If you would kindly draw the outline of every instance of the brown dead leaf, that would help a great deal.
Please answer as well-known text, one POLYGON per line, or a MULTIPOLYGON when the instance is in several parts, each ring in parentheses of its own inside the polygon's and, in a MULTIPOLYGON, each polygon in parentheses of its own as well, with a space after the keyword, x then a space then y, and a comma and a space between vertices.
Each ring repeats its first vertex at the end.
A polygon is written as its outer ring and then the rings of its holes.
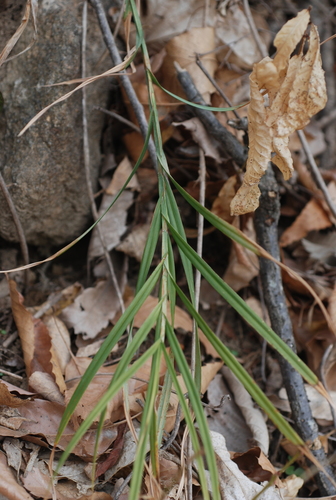
POLYGON ((4 405, 12 408, 16 408, 19 407, 27 402, 27 400, 25 399, 21 399, 11 394, 6 384, 4 384, 1 380, 0 385, 0 405, 4 405))
POLYGON ((211 211, 216 215, 227 222, 231 224, 233 220, 234 216, 231 216, 230 211, 230 205, 231 201, 235 195, 236 191, 235 187, 237 182, 237 176, 235 175, 229 178, 224 184, 217 196, 212 205, 211 211))
MULTIPOLYGON (((257 256, 249 250, 234 242, 232 244, 230 255, 229 264, 225 272, 223 279, 236 292, 249 285, 250 281, 259 274, 259 261, 257 256)), ((243 231, 248 237, 256 242, 256 238, 252 219, 249 219, 248 223, 243 231)))
POLYGON ((241 186, 231 204, 231 215, 238 215, 255 210, 259 204, 260 191, 258 185, 260 179, 264 174, 271 159, 271 151, 276 153, 272 160, 282 172, 286 180, 292 175, 293 167, 293 162, 288 145, 290 134, 302 128, 309 123, 310 118, 324 107, 327 99, 324 73, 322 69, 317 28, 311 24, 308 51, 304 54, 302 48, 300 54, 289 58, 306 29, 309 21, 309 11, 305 10, 299 13, 297 17, 285 24, 278 34, 275 40, 279 52, 273 60, 267 57, 255 65, 250 76, 251 96, 251 101, 248 112, 250 146, 245 175, 241 186), (264 88, 269 98, 269 105, 265 106, 264 97, 260 92, 264 88))
MULTIPOLYGON (((76 428, 81 424, 105 393, 108 388, 117 365, 101 367, 98 373, 92 380, 73 414, 72 420, 76 428)), ((142 408, 136 400, 144 400, 145 395, 151 371, 151 359, 149 359, 128 383, 129 404, 131 416, 142 412, 142 408)), ((70 381, 65 396, 66 403, 69 401, 82 376, 92 360, 88 358, 81 357, 70 361, 66 371, 66 378, 70 381)), ((104 420, 110 424, 118 421, 124 418, 123 392, 121 389, 108 404, 104 420)), ((166 371, 166 365, 163 357, 160 366, 160 378, 163 377, 166 371)))
POLYGON ((50 335, 46 326, 41 319, 34 318, 30 312, 23 305, 23 298, 16 288, 16 284, 13 280, 9 280, 10 293, 12 305, 13 314, 18 330, 22 346, 27 375, 30 377, 34 371, 44 372, 50 375, 56 383, 61 396, 65 389, 65 384, 57 355, 53 348, 50 335))
POLYGON ((56 354, 57 352, 57 357, 62 374, 64 375, 65 368, 70 359, 71 355, 71 343, 69 331, 63 321, 59 320, 61 319, 56 316, 52 315, 44 315, 43 318, 43 322, 46 326, 48 330, 50 336, 53 349, 56 354))
MULTIPOLYGON (((138 328, 142 325, 145 320, 158 303, 158 299, 154 297, 149 296, 139 310, 134 319, 134 326, 138 328)), ((180 308, 181 307, 175 306, 174 324, 174 328, 180 328, 186 331, 191 332, 193 329, 193 323, 192 319, 187 312, 180 308)), ((203 332, 199 329, 199 337, 207 353, 215 358, 218 358, 218 353, 206 337, 203 332)), ((170 321, 170 309, 168 309, 168 318, 170 321)))
MULTIPOLYGON (((277 471, 259 447, 254 447, 244 453, 233 453, 231 457, 233 461, 237 464, 240 470, 249 478, 256 482, 261 482, 270 480, 272 476, 277 475, 277 471)), ((274 482, 280 488, 283 482, 278 478, 274 482)))
POLYGON ((298 241, 306 236, 311 231, 324 229, 331 226, 332 224, 328 215, 318 202, 314 198, 307 203, 307 204, 291 226, 285 230, 281 236, 279 243, 281 247, 285 247, 296 241, 298 241))
MULTIPOLYGON (((105 189, 106 194, 111 195, 116 195, 120 190, 123 186, 131 173, 133 169, 131 164, 127 156, 125 156, 116 169, 114 173, 110 184, 106 190, 105 189)), ((127 186, 128 189, 139 191, 140 187, 135 174, 130 181, 127 186)))
POLYGON ((112 450, 110 451, 108 455, 103 461, 98 464, 96 471, 96 478, 105 473, 106 471, 117 463, 119 459, 123 449, 126 426, 126 423, 118 426, 118 432, 117 437, 114 442, 112 450))
MULTIPOLYGON (((122 138, 128 153, 133 162, 137 161, 140 155, 144 145, 144 140, 141 134, 135 131, 131 131, 123 135, 122 138)), ((148 151, 145 152, 144 161, 148 156, 148 151)))
MULTIPOLYGON (((29 436, 30 440, 42 446, 46 446, 46 442, 40 437, 44 437, 51 446, 53 446, 64 411, 64 406, 57 403, 38 399, 28 402, 15 410, 15 415, 5 418, 1 418, 0 432, 0 436, 21 438, 29 436)), ((95 430, 90 430, 85 435, 73 451, 73 453, 85 459, 93 457, 97 436, 95 430)), ((98 456, 105 452, 116 438, 117 432, 114 428, 103 429, 99 439, 99 445, 98 456)), ((67 426, 58 445, 60 449, 64 450, 69 443, 75 432, 73 425, 70 422, 67 426)))
POLYGON ((34 500, 25 489, 17 483, 17 481, 12 472, 11 468, 7 464, 6 455, 0 450, 0 494, 4 496, 7 500, 34 500))
POLYGON ((174 37, 166 44, 165 49, 167 54, 163 62, 162 69, 163 78, 162 85, 169 90, 174 93, 181 96, 181 88, 177 80, 174 62, 177 62, 182 68, 187 70, 191 76, 194 82, 196 87, 206 102, 210 103, 210 96, 215 90, 212 84, 196 63, 195 53, 208 54, 202 58, 202 63, 213 78, 218 63, 214 52, 215 46, 215 33, 214 28, 208 26, 190 29, 184 33, 174 37))

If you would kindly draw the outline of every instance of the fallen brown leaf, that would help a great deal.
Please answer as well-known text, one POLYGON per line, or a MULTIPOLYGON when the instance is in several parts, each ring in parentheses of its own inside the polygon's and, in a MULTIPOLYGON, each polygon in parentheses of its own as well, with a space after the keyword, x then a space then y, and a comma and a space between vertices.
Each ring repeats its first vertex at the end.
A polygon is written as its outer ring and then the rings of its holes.
POLYGON ((17 483, 17 481, 12 472, 11 468, 7 466, 7 462, 6 455, 0 450, 0 494, 4 496, 7 500, 34 500, 25 489, 17 483))

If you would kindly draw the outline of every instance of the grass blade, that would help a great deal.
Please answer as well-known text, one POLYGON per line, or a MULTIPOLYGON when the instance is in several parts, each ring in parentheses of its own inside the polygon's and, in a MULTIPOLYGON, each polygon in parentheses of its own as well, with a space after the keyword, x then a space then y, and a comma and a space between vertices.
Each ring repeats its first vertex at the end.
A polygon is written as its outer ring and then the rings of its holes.
POLYGON ((312 385, 317 385, 319 381, 317 377, 307 366, 277 334, 249 307, 241 297, 218 276, 208 264, 204 262, 190 246, 189 244, 185 242, 173 227, 168 223, 169 229, 174 239, 181 250, 192 263, 201 273, 210 284, 245 320, 248 323, 297 370, 308 383, 312 385))

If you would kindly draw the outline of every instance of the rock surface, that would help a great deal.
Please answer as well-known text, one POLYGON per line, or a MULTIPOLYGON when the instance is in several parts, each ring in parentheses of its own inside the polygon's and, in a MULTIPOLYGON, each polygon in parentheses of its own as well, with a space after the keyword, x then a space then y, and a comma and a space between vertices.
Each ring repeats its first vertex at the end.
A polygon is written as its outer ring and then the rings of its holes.
MULTIPOLYGON (((0 169, 15 205, 28 242, 37 245, 53 244, 58 245, 68 241, 80 234, 87 224, 90 217, 90 209, 85 178, 83 155, 83 135, 81 101, 81 90, 64 102, 53 107, 20 138, 18 134, 28 121, 43 108, 74 87, 66 85, 54 87, 44 86, 80 77, 81 65, 81 25, 82 3, 75 0, 40 0, 38 10, 38 38, 32 48, 22 55, 4 64, 0 69, 0 88, 5 103, 0 116, 0 169)), ((104 119, 103 114, 92 109, 93 105, 106 106, 109 83, 106 78, 87 87, 88 120, 90 147, 92 183, 96 188, 100 161, 100 140, 104 119)), ((111 67, 109 57, 103 58, 103 63, 98 62, 106 52, 95 14, 89 6, 88 13, 87 75, 98 74, 111 67)), ((18 0, 0 5, 0 51, 20 24, 25 6, 25 0, 18 0)), ((0 191, 0 236, 9 241, 18 241, 18 236, 6 203, 0 191)), ((31 21, 11 55, 20 51, 28 45, 33 36, 31 21)))

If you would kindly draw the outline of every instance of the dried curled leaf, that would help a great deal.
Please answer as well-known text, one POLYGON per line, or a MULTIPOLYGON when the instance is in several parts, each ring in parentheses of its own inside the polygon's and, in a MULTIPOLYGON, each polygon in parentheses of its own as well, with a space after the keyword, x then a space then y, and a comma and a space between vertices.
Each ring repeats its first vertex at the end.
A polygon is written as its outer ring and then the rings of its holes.
POLYGON ((260 191, 258 185, 268 166, 272 152, 276 153, 271 160, 277 165, 286 180, 291 177, 293 170, 293 162, 288 145, 290 134, 305 127, 309 122, 311 117, 325 107, 327 98, 325 81, 321 61, 319 35, 315 25, 310 25, 309 48, 305 54, 301 48, 301 54, 290 57, 308 27, 309 19, 309 10, 303 10, 295 18, 286 23, 275 38, 274 43, 278 51, 273 61, 268 56, 255 65, 250 77, 251 99, 248 115, 248 126, 250 143, 245 175, 242 185, 231 202, 231 215, 238 215, 254 211, 259 205, 260 191), (268 96, 267 104, 259 91, 265 89, 268 96))

